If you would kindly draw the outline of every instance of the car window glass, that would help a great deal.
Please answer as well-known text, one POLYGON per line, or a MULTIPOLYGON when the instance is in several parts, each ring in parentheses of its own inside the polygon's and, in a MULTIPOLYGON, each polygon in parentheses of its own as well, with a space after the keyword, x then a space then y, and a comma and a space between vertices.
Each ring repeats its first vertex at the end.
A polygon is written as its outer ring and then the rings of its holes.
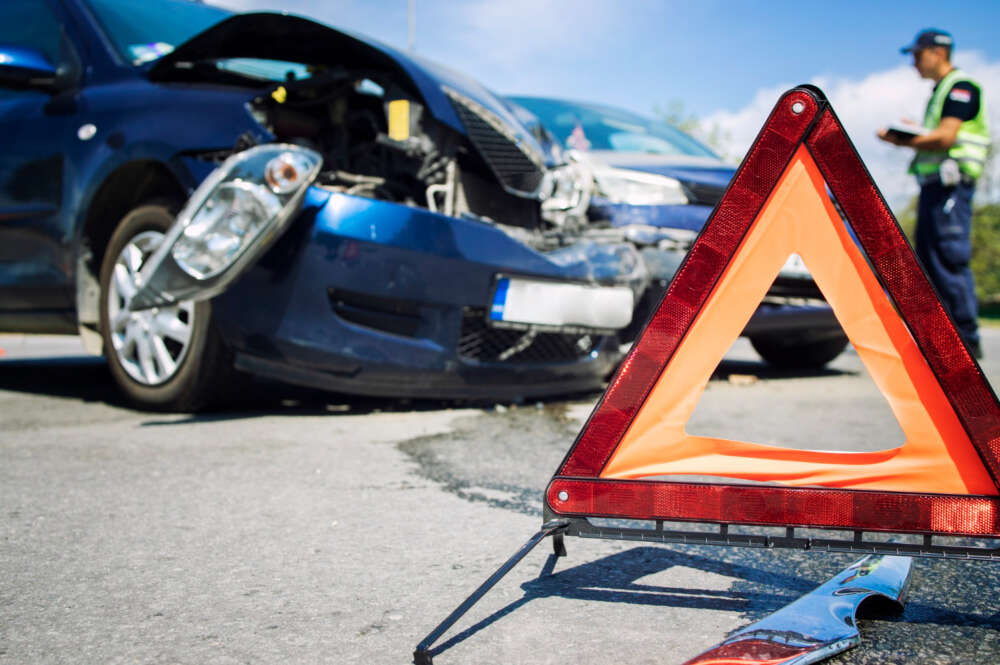
POLYGON ((0 44, 28 47, 41 51, 52 65, 58 64, 60 49, 60 28, 58 20, 45 2, 38 0, 1 0, 0 5, 0 44))
MULTIPOLYGON (((39 0, 0 0, 0 44, 32 48, 40 51, 51 64, 59 65, 61 30, 58 20, 46 2, 39 0)), ((36 96, 40 98, 47 96, 37 91, 29 91, 0 88, 0 102, 8 100, 36 96)))
POLYGON ((93 12, 117 51, 127 62, 138 65, 155 60, 171 51, 179 45, 231 15, 227 10, 186 0, 101 0, 88 0, 93 12))

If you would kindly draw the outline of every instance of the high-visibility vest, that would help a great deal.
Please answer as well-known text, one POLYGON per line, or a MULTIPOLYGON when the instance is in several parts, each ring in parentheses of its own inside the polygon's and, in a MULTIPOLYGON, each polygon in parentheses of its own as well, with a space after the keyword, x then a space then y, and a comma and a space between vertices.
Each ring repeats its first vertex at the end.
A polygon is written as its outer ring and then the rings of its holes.
POLYGON ((960 82, 968 82, 979 90, 979 111, 975 117, 961 124, 955 142, 948 151, 917 151, 910 167, 910 172, 920 177, 938 173, 941 162, 949 158, 956 160, 962 173, 972 178, 978 178, 982 173, 991 143, 988 129, 985 99, 980 85, 959 69, 953 69, 939 83, 929 101, 925 112, 924 127, 931 130, 939 126, 945 101, 955 83, 960 82))

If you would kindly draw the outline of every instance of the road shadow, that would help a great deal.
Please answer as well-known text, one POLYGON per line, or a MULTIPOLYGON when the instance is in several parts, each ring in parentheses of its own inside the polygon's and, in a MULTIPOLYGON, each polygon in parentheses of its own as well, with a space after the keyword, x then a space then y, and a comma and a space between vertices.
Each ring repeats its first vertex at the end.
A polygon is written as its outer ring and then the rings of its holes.
MULTIPOLYGON (((536 599, 555 597, 594 602, 640 604, 650 606, 737 612, 746 626, 777 611, 811 591, 843 568, 834 561, 820 562, 810 556, 796 565, 788 558, 756 557, 747 549, 721 551, 715 548, 676 548, 639 546, 556 572, 557 557, 550 554, 537 577, 521 584, 523 595, 453 636, 429 652, 435 656, 471 637, 536 599), (675 567, 691 568, 707 573, 736 579, 726 590, 663 586, 644 583, 643 578, 675 567), (714 555, 700 553, 698 549, 711 550, 714 555), (807 572, 807 578, 796 572, 807 572)), ((911 599, 900 612, 898 604, 868 600, 859 607, 858 618, 919 626, 954 626, 966 628, 1000 629, 1000 612, 966 611, 927 599, 911 599)))
MULTIPOLYGON (((142 426, 172 426, 188 423, 225 421, 277 415, 361 415, 387 412, 391 413, 429 411, 457 408, 493 408, 498 404, 509 405, 511 400, 497 401, 485 399, 467 400, 448 400, 371 397, 339 394, 267 380, 243 376, 226 397, 212 408, 196 413, 187 413, 144 411, 153 417, 142 426)), ((115 383, 103 357, 80 355, 40 358, 18 358, 0 359, 0 391, 6 391, 63 398, 89 403, 101 403, 139 413, 145 412, 129 403, 115 383)), ((551 404, 569 400, 596 399, 599 393, 573 393, 529 400, 533 403, 551 404)))
POLYGON ((39 358, 13 358, 0 360, 0 390, 74 399, 86 402, 103 402, 113 406, 128 408, 126 401, 114 382, 103 357, 80 355, 39 358))
MULTIPOLYGON (((194 414, 173 414, 168 418, 155 418, 143 424, 150 426, 231 420, 273 415, 362 415, 371 413, 425 411, 459 408, 492 408, 496 405, 520 404, 524 402, 550 404, 570 401, 597 400, 602 391, 563 394, 527 400, 498 400, 482 399, 456 400, 373 397, 340 394, 245 376, 222 400, 211 408, 194 414), (176 415, 186 416, 179 420, 176 415)), ((73 399, 88 403, 102 402, 111 406, 139 412, 118 389, 103 358, 85 354, 42 358, 0 358, 0 390, 73 399)), ((713 381, 736 381, 748 376, 766 380, 774 380, 848 375, 856 372, 828 368, 812 369, 778 369, 760 361, 740 359, 723 359, 711 377, 713 381)))
POLYGON ((832 367, 810 368, 778 368, 761 361, 723 359, 710 377, 713 381, 717 380, 722 381, 731 380, 733 376, 753 376, 759 379, 773 380, 841 376, 853 376, 859 374, 859 371, 844 370, 832 367))
POLYGON ((549 556, 538 577, 522 584, 523 596, 491 614, 432 649, 430 653, 435 656, 460 643, 534 600, 553 596, 577 600, 736 612, 745 614, 750 607, 768 613, 778 610, 816 587, 816 581, 771 568, 662 547, 636 547, 559 571, 554 571, 558 559, 554 554, 549 556), (643 578, 675 567, 692 568, 709 573, 739 578, 757 584, 759 591, 752 588, 720 590, 660 586, 641 583, 643 578), (781 592, 768 592, 768 588, 779 588, 781 592))
MULTIPOLYGON (((176 414, 168 418, 148 420, 140 425, 145 427, 168 426, 191 423, 218 422, 269 416, 352 416, 385 413, 404 413, 438 411, 452 409, 504 409, 512 400, 471 399, 467 400, 376 397, 342 394, 250 377, 244 377, 244 382, 227 402, 207 411, 185 414, 176 414)), ((558 404, 568 400, 597 399, 599 393, 573 394, 530 399, 531 403, 558 404)), ((513 403, 524 403, 521 399, 513 403)))

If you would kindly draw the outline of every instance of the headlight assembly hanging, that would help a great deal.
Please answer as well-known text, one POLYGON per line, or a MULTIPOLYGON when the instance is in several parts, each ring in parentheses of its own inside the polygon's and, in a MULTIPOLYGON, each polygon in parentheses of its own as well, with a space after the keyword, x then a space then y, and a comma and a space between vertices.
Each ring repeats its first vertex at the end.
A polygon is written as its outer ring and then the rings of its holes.
POLYGON ((314 151, 292 144, 269 144, 255 147, 232 155, 194 192, 161 245, 145 264, 139 274, 140 287, 130 303, 130 309, 141 309, 189 299, 202 300, 218 294, 271 245, 284 230, 301 205, 307 188, 315 179, 322 164, 322 157, 314 151))

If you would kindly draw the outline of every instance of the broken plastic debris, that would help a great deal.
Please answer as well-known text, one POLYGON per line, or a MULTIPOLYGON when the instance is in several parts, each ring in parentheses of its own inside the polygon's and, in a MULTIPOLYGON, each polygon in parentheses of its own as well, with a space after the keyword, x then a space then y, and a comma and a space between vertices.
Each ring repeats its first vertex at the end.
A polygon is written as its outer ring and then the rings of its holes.
POLYGON ((755 384, 758 380, 758 377, 754 375, 740 374, 729 374, 728 379, 729 383, 738 386, 746 386, 755 384))

